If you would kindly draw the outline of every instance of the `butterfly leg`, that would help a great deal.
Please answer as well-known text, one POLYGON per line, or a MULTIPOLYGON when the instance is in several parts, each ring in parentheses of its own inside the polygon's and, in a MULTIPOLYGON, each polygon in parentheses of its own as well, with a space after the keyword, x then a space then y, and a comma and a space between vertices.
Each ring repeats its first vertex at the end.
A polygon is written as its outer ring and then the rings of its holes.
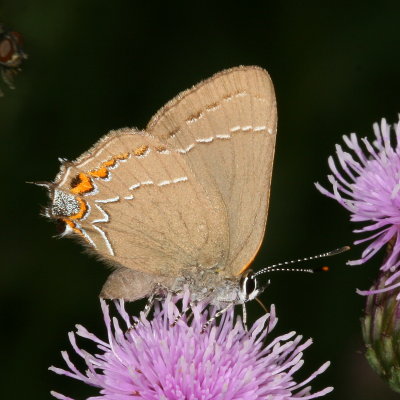
POLYGON ((233 302, 224 308, 220 310, 204 324, 202 328, 201 333, 204 333, 209 325, 214 321, 220 316, 230 309, 230 308, 234 306, 236 304, 233 302))
MULTIPOLYGON (((155 294, 152 294, 147 300, 146 304, 143 310, 144 318, 148 318, 147 317, 154 304, 155 300, 155 294)), ((134 330, 138 325, 140 321, 140 320, 138 317, 128 329, 128 332, 134 330)))
MULTIPOLYGON (((154 305, 155 301, 160 299, 159 295, 160 295, 161 291, 164 289, 162 285, 158 284, 157 284, 154 288, 151 294, 148 298, 144 308, 142 312, 143 312, 144 319, 145 318, 147 318, 150 312, 154 305)), ((140 319, 137 319, 128 330, 129 331, 130 331, 136 328, 139 323, 140 319)))
POLYGON ((170 327, 174 327, 183 316, 190 310, 191 312, 189 315, 188 320, 191 316, 192 314, 191 308, 196 304, 192 302, 190 302, 188 307, 176 316, 173 322, 170 326, 170 327))
MULTIPOLYGON (((146 319, 150 312, 153 307, 154 303, 156 299, 156 294, 154 291, 153 294, 148 298, 144 308, 142 312, 145 319, 146 319)), ((136 324, 137 326, 137 323, 136 324)))
POLYGON ((248 331, 247 322, 247 311, 245 303, 242 304, 242 309, 243 323, 245 330, 248 331))

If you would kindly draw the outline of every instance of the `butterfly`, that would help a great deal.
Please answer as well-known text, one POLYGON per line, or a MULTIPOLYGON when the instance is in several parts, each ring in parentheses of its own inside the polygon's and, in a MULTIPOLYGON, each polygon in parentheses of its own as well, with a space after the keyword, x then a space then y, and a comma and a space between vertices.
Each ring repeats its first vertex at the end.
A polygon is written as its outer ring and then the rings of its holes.
POLYGON ((244 303, 254 298, 263 290, 249 268, 262 243, 266 225, 277 127, 276 101, 272 81, 264 69, 254 66, 242 66, 222 71, 177 95, 153 116, 145 129, 125 128, 109 132, 90 149, 72 162, 63 160, 60 171, 53 182, 37 183, 47 187, 51 203, 43 213, 49 218, 57 221, 62 231, 61 236, 72 236, 80 239, 84 245, 114 268, 101 292, 101 297, 110 299, 121 298, 131 301, 150 296, 157 290, 180 291, 187 285, 194 301, 206 300, 219 308, 244 303))

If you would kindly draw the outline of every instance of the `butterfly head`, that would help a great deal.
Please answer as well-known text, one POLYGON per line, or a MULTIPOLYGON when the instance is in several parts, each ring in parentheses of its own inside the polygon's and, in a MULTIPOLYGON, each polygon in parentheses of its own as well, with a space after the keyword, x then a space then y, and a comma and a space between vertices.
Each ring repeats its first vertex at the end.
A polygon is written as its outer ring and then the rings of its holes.
POLYGON ((254 275, 252 270, 247 270, 242 276, 239 283, 239 295, 241 302, 245 303, 249 301, 253 300, 261 294, 265 290, 269 283, 269 280, 266 285, 262 285, 257 277, 254 275))

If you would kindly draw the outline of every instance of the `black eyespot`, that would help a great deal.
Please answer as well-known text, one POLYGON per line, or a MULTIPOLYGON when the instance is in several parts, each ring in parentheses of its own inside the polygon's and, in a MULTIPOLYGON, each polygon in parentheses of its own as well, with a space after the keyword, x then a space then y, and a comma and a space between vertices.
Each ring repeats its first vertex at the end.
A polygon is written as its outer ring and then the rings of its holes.
POLYGON ((246 294, 250 294, 254 292, 256 288, 256 279, 252 277, 248 277, 246 280, 245 284, 245 288, 246 294))
POLYGON ((60 234, 61 234, 65 231, 66 227, 66 225, 65 221, 61 219, 57 219, 56 224, 56 231, 60 234))
POLYGON ((70 186, 72 189, 79 185, 81 182, 82 181, 80 176, 79 174, 77 175, 73 178, 72 179, 70 182, 70 186))

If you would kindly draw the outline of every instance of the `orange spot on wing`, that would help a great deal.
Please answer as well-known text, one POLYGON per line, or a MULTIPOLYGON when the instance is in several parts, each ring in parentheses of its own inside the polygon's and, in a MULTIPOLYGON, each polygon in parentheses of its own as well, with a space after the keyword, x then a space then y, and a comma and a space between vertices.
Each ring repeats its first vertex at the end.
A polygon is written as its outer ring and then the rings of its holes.
POLYGON ((149 147, 147 145, 143 145, 139 147, 134 150, 134 155, 137 156, 141 156, 145 154, 149 147))
POLYGON ((109 160, 102 163, 100 167, 89 172, 90 176, 103 179, 107 178, 109 173, 108 168, 116 166, 117 161, 125 160, 129 157, 129 153, 122 153, 118 155, 117 155, 109 160))
POLYGON ((67 218, 63 218, 62 221, 66 224, 72 228, 75 228, 76 226, 76 224, 68 219, 67 218))
POLYGON ((89 176, 83 173, 79 173, 71 182, 71 193, 78 194, 88 193, 94 189, 94 187, 91 180, 89 176))
POLYGON ((94 170, 90 171, 89 174, 94 177, 97 178, 103 178, 101 179, 107 178, 108 174, 108 169, 105 167, 101 167, 101 168, 94 170))
POLYGON ((77 228, 75 223, 69 219, 65 218, 63 218, 62 221, 70 227, 76 233, 82 236, 84 236, 83 235, 82 231, 78 228, 77 228))
POLYGON ((108 168, 106 167, 111 167, 115 166, 116 163, 116 159, 113 158, 110 160, 102 163, 102 166, 108 168))
POLYGON ((69 218, 78 220, 82 219, 88 210, 88 208, 87 204, 84 200, 80 198, 76 198, 80 205, 80 211, 76 214, 73 215, 69 218))
POLYGON ((129 157, 129 153, 122 153, 116 156, 115 157, 116 160, 124 160, 128 158, 129 157))

